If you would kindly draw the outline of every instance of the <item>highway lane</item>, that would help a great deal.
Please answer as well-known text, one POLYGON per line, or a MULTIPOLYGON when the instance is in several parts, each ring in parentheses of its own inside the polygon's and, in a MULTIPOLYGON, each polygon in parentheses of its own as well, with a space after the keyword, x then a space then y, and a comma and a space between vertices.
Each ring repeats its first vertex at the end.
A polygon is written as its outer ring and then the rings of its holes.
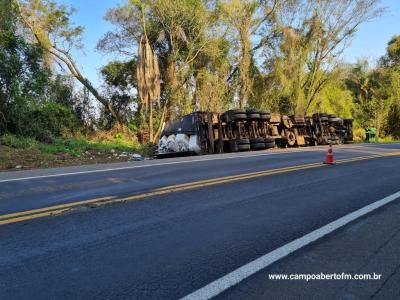
MULTIPOLYGON (((83 207, 61 215, 0 226, 0 299, 39 299, 49 298, 66 299, 110 299, 176 299, 184 296, 268 252, 359 208, 400 190, 400 157, 393 156, 353 162, 330 167, 302 170, 157 196, 142 201, 103 206, 97 208, 83 207)), ((270 161, 268 156, 201 162, 195 164, 212 164, 223 163, 228 170, 224 175, 258 169, 262 163, 268 162, 271 167, 317 162, 324 156, 324 152, 310 153, 281 154, 270 161)), ((364 150, 387 148, 391 151, 397 150, 399 146, 359 146, 336 151, 338 156, 349 157, 365 155, 364 150)), ((179 179, 205 178, 188 172, 179 179)), ((192 163, 173 166, 187 171, 192 163)), ((158 173, 151 168, 146 169, 149 175, 158 173)), ((100 176, 95 173, 89 176, 100 176)))
MULTIPOLYGON (((99 166, 84 166, 71 168, 0 173, 0 215, 46 207, 59 204, 103 197, 122 197, 155 189, 166 186, 207 179, 292 166, 321 162, 325 157, 326 147, 318 147, 275 152, 269 151, 217 155, 187 158, 179 158, 164 160, 158 160, 99 166)), ((396 144, 386 145, 348 145, 335 148, 335 159, 342 159, 389 152, 398 151, 400 146, 396 144)))

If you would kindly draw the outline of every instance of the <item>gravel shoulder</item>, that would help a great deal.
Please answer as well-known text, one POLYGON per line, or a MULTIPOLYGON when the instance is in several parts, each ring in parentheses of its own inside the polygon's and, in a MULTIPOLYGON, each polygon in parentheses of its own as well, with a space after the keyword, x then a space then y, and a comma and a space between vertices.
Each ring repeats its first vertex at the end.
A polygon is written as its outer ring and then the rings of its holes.
POLYGON ((51 154, 46 154, 36 149, 17 149, 6 146, 0 145, 0 171, 12 170, 35 169, 85 165, 105 163, 125 162, 132 161, 132 157, 133 153, 115 150, 111 151, 87 151, 77 156, 73 156, 67 153, 51 154))

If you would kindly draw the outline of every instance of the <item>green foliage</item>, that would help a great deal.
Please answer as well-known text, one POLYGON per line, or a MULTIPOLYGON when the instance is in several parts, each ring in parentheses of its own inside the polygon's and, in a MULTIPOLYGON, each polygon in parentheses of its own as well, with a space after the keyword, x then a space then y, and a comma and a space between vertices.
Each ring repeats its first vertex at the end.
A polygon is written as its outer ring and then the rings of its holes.
POLYGON ((17 136, 10 134, 6 134, 2 136, 0 136, 0 145, 3 145, 18 149, 33 149, 38 147, 38 141, 32 138, 26 137, 17 136))
POLYGON ((7 22, 2 23, 0 34, 0 135, 8 132, 23 136, 34 138, 43 141, 51 142, 55 138, 77 130, 79 125, 77 120, 72 111, 72 86, 64 84, 58 76, 53 82, 50 72, 46 67, 46 63, 42 48, 28 42, 25 37, 16 33, 19 25, 15 9, 9 4, 8 9, 7 22))
MULTIPOLYGON (((132 91, 137 88, 136 69, 136 60, 133 59, 125 62, 119 61, 112 61, 102 68, 101 72, 106 84, 106 94, 119 116, 125 123, 129 123, 134 116, 134 110, 131 108, 138 104, 138 98, 132 96, 132 91)), ((102 117, 108 119, 108 123, 112 125, 112 119, 109 114, 102 117)))
POLYGON ((10 5, 8 8, 8 22, 3 23, 0 33, 0 130, 0 134, 8 131, 17 133, 21 128, 24 119, 27 113, 36 105, 40 105, 45 99, 46 88, 49 82, 49 72, 44 66, 43 52, 41 48, 30 44, 21 36, 16 34, 17 20, 14 9, 10 5))
POLYGON ((323 112, 335 114, 343 118, 352 118, 353 114, 355 108, 352 95, 350 91, 345 89, 342 79, 338 78, 334 81, 330 81, 324 89, 322 89, 320 93, 316 99, 311 105, 309 110, 313 112, 323 112))
POLYGON ((393 136, 389 135, 386 136, 377 138, 377 142, 382 143, 392 143, 399 142, 399 138, 394 138, 393 136))
POLYGON ((27 114, 23 127, 20 129, 22 134, 33 137, 41 141, 50 142, 56 137, 61 137, 75 132, 78 130, 79 124, 77 119, 70 109, 55 103, 48 102, 41 107, 33 110, 27 114))
POLYGON ((364 128, 360 128, 357 124, 353 124, 353 137, 354 141, 359 142, 363 142, 365 141, 366 133, 364 128))
POLYGON ((390 134, 397 139, 400 139, 400 100, 395 103, 392 104, 388 113, 388 117, 386 126, 385 131, 389 134, 390 134))
POLYGON ((386 56, 382 57, 381 61, 382 65, 389 66, 399 65, 400 63, 400 35, 395 35, 388 43, 386 56))

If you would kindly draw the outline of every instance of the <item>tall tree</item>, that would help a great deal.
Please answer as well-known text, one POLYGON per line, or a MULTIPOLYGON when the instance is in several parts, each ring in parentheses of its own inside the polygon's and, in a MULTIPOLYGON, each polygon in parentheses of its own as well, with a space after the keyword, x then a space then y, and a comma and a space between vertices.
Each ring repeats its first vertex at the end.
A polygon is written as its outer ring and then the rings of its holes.
POLYGON ((72 8, 69 8, 64 5, 59 5, 55 2, 51 0, 15 0, 21 19, 31 33, 34 39, 44 50, 47 55, 47 61, 49 65, 53 59, 63 67, 65 66, 69 71, 80 83, 84 85, 87 89, 113 116, 119 122, 119 117, 112 106, 110 101, 104 97, 82 73, 71 54, 72 48, 81 48, 82 46, 80 38, 83 31, 83 27, 74 25, 71 20, 71 15, 76 11, 72 8))
POLYGON ((392 38, 388 43, 387 48, 387 52, 381 59, 381 65, 387 67, 391 67, 400 65, 400 35, 397 35, 392 37, 392 38))
MULTIPOLYGON (((217 1, 222 19, 226 23, 229 28, 233 29, 233 44, 238 46, 237 55, 238 64, 236 69, 239 75, 239 105, 242 109, 246 106, 252 89, 252 79, 250 75, 250 69, 253 58, 253 48, 251 40, 257 32, 265 23, 269 22, 274 15, 279 0, 268 1, 250 0, 231 0, 227 1, 217 1)), ((253 47, 258 48, 259 46, 253 47)))
MULTIPOLYGON (((161 121, 154 132, 156 136, 161 131, 164 121, 189 112, 193 110, 196 99, 200 94, 195 92, 197 83, 196 74, 200 74, 198 70, 205 67, 210 71, 212 59, 205 59, 205 57, 215 57, 215 53, 223 53, 222 48, 212 43, 217 40, 210 28, 210 23, 214 20, 210 9, 203 0, 158 0, 154 1, 145 0, 141 1, 131 1, 122 6, 110 9, 104 18, 116 26, 114 30, 105 34, 98 44, 98 49, 108 52, 113 51, 123 55, 128 59, 136 58, 139 44, 143 33, 142 8, 144 7, 145 28, 150 45, 159 59, 161 88, 160 93, 160 105, 155 112, 161 121), (209 54, 213 51, 217 51, 213 54, 209 54)), ((199 79, 204 80, 206 76, 200 76, 199 79)))
POLYGON ((308 112, 325 86, 329 83, 332 69, 337 67, 338 59, 357 29, 359 25, 380 15, 384 10, 379 6, 380 0, 345 0, 341 1, 333 0, 318 1, 310 0, 293 0, 285 9, 281 10, 277 16, 276 30, 280 33, 280 47, 272 55, 267 57, 266 65, 270 67, 278 82, 277 86, 283 86, 280 96, 288 102, 288 112, 303 114, 308 112))

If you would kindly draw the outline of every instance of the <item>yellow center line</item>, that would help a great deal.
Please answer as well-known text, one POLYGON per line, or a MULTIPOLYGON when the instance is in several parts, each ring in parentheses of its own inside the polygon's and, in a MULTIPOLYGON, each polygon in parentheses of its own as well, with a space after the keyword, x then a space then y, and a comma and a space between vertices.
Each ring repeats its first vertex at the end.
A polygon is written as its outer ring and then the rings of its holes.
MULTIPOLYGON (((77 207, 88 205, 101 205, 138 200, 161 195, 188 190, 193 189, 200 188, 250 179, 267 176, 285 173, 316 168, 326 167, 327 165, 320 163, 311 163, 302 165, 286 167, 268 170, 254 172, 215 178, 180 184, 163 187, 150 191, 126 197, 120 197, 112 196, 74 202, 21 212, 12 213, 0 216, 0 225, 8 224, 18 222, 49 216, 60 214, 77 207)), ((399 156, 400 152, 393 152, 389 153, 370 155, 345 159, 337 160, 335 164, 341 164, 383 157, 395 156, 399 156)))
POLYGON ((0 216, 0 220, 1 220, 18 216, 38 213, 60 209, 65 208, 70 208, 74 206, 78 206, 90 204, 107 200, 115 199, 116 197, 112 196, 110 197, 96 198, 94 199, 78 201, 76 202, 58 205, 43 208, 13 213, 8 214, 0 216))

